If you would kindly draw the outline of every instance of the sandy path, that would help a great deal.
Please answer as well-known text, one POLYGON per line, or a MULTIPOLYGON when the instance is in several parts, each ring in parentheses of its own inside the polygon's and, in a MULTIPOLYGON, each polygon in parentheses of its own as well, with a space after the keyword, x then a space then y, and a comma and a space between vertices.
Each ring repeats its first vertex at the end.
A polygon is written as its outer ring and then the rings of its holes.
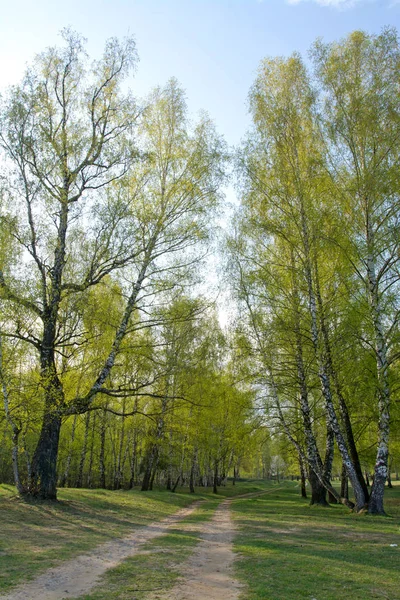
POLYGON ((182 509, 159 522, 152 523, 136 530, 127 537, 110 541, 98 546, 88 554, 78 556, 46 571, 31 582, 19 586, 9 594, 0 596, 0 600, 58 600, 77 597, 87 593, 97 584, 100 577, 105 571, 116 566, 123 560, 137 553, 143 544, 167 532, 170 528, 175 527, 178 522, 188 516, 199 506, 199 502, 195 502, 188 507, 182 509))
POLYGON ((200 536, 201 540, 190 559, 185 563, 182 573, 182 581, 171 590, 163 594, 157 594, 157 598, 164 600, 237 600, 243 587, 233 576, 233 565, 235 558, 233 550, 233 540, 235 533, 235 528, 229 509, 231 500, 226 500, 220 504, 211 520, 202 526, 200 536))
MULTIPOLYGON (((6 595, 0 595, 0 600, 60 600, 78 597, 91 591, 99 582, 100 577, 109 569, 116 566, 125 559, 137 553, 145 543, 164 534, 192 513, 202 502, 198 501, 162 520, 137 529, 125 538, 112 540, 95 548, 91 553, 78 556, 46 571, 30 582, 22 584, 6 595)), ((241 585, 232 577, 232 566, 235 559, 232 546, 235 530, 229 509, 230 503, 237 499, 268 494, 276 490, 242 494, 226 500, 219 505, 211 521, 202 526, 194 525, 190 526, 200 532, 201 541, 191 559, 186 563, 183 576, 185 580, 165 595, 158 595, 155 597, 171 600, 236 600, 239 596, 241 585)))

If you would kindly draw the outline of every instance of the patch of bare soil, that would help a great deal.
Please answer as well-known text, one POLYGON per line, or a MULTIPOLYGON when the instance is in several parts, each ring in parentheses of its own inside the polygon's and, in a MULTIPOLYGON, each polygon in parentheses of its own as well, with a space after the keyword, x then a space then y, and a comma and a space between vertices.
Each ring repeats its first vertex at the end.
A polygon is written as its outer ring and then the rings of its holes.
POLYGON ((181 580, 172 590, 164 594, 158 594, 153 597, 163 600, 237 600, 242 590, 242 586, 233 576, 233 564, 235 560, 235 555, 233 551, 233 541, 235 529, 229 510, 230 501, 226 500, 220 504, 211 521, 205 523, 202 527, 200 536, 202 540, 189 560, 183 565, 181 580))
POLYGON ((19 586, 9 594, 0 596, 0 600, 58 600, 77 597, 87 593, 97 584, 100 577, 105 571, 116 566, 125 559, 137 553, 145 543, 165 533, 170 528, 175 527, 178 522, 191 514, 200 503, 195 501, 191 506, 180 510, 173 515, 168 517, 163 520, 138 529, 125 538, 114 540, 101 545, 88 554, 79 556, 47 571, 30 582, 19 586))

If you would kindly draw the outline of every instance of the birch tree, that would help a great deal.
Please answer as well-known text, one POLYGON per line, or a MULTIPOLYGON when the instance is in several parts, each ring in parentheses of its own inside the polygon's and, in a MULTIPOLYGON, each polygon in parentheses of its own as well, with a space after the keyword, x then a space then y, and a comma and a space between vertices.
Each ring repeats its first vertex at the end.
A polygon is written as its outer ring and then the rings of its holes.
POLYGON ((330 44, 316 43, 313 52, 317 75, 322 87, 324 103, 322 117, 330 160, 329 167, 341 207, 342 225, 348 232, 348 239, 344 247, 344 260, 350 261, 355 275, 364 289, 365 328, 363 338, 373 349, 376 367, 376 377, 373 383, 378 399, 378 441, 373 485, 369 505, 369 513, 384 514, 383 499, 384 487, 388 472, 388 466, 391 390, 391 368, 398 355, 392 345, 398 328, 399 309, 398 300, 399 272, 399 152, 400 130, 398 96, 400 53, 398 37, 394 30, 386 29, 379 35, 369 35, 357 31, 341 42, 330 44))
POLYGON ((137 392, 132 382, 114 392, 110 376, 127 337, 135 334, 139 314, 147 315, 155 293, 181 282, 196 260, 195 245, 205 237, 210 213, 217 201, 219 185, 223 175, 223 145, 206 116, 191 130, 183 93, 175 82, 155 92, 137 130, 139 110, 131 95, 122 93, 120 85, 135 65, 136 55, 133 39, 108 41, 102 59, 89 65, 81 37, 66 31, 64 48, 51 48, 39 55, 19 86, 12 88, 3 103, 0 136, 6 164, 5 174, 9 204, 8 226, 21 249, 20 260, 14 269, 0 272, 1 297, 13 310, 14 318, 9 321, 3 334, 29 344, 39 367, 43 406, 43 421, 32 464, 32 481, 28 492, 50 500, 56 497, 56 464, 62 419, 71 414, 86 412, 99 395, 122 398, 137 392), (121 308, 112 324, 112 340, 97 371, 77 394, 66 395, 63 377, 65 369, 81 370, 82 351, 88 337, 82 316, 89 293, 96 286, 115 285, 120 285, 121 308))

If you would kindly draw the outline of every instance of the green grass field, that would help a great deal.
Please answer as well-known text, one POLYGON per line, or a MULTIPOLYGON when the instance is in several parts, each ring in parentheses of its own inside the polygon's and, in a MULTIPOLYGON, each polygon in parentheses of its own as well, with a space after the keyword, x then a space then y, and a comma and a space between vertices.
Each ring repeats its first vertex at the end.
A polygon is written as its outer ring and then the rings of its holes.
POLYGON ((138 491, 60 490, 60 502, 54 504, 26 503, 17 499, 11 486, 0 486, 0 509, 2 528, 0 543, 0 593, 37 574, 50 566, 89 550, 98 544, 125 535, 133 529, 154 520, 159 520, 199 498, 205 502, 180 524, 165 535, 145 544, 140 553, 107 572, 100 587, 82 598, 86 600, 118 600, 157 598, 157 590, 171 589, 182 570, 182 566, 199 541, 199 532, 191 529, 191 525, 210 519, 218 503, 225 497, 264 491, 263 495, 234 499, 231 505, 238 529, 235 545, 237 554, 236 575, 247 587, 242 600, 294 600, 301 599, 328 600, 342 598, 347 600, 400 599, 400 486, 387 490, 386 505, 390 517, 374 517, 352 514, 344 506, 311 507, 301 498, 296 482, 271 483, 250 481, 222 488, 217 498, 208 489, 192 496, 183 490, 176 494, 159 491, 144 493, 138 491))
MULTIPOLYGON (((49 567, 90 550, 97 545, 110 539, 124 536, 135 528, 156 520, 160 520, 198 499, 213 497, 212 489, 202 490, 200 494, 190 494, 185 490, 175 494, 165 491, 141 492, 137 490, 126 491, 59 489, 59 502, 55 503, 24 502, 16 496, 15 487, 0 484, 0 520, 1 524, 0 547, 0 593, 4 593, 22 581, 28 580, 49 567)), ((263 483, 244 482, 239 485, 222 487, 217 497, 227 497, 239 493, 255 492, 263 489, 263 483)))
POLYGON ((240 530, 235 546, 239 559, 236 564, 238 577, 248 586, 246 600, 264 599, 277 600, 336 600, 340 598, 347 600, 400 599, 400 485, 387 492, 385 505, 390 517, 375 517, 353 514, 341 505, 326 508, 309 506, 307 501, 300 498, 296 483, 287 482, 275 485, 270 494, 251 499, 235 500, 231 505, 240 530))
POLYGON ((4 592, 20 582, 28 579, 47 568, 79 554, 86 552, 101 543, 117 537, 122 537, 134 528, 164 517, 189 504, 193 501, 189 494, 174 494, 166 492, 143 493, 119 491, 66 489, 59 492, 60 503, 26 503, 16 498, 14 489, 9 486, 0 486, 0 505, 1 525, 0 548, 0 592, 4 592))

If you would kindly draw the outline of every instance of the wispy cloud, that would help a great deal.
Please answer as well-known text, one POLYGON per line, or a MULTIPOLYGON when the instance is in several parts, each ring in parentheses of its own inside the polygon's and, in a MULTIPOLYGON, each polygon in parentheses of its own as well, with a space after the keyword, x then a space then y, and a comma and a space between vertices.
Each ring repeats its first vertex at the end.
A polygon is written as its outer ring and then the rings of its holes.
POLYGON ((343 9, 350 8, 361 2, 367 2, 372 0, 287 0, 288 3, 293 5, 298 4, 305 1, 310 1, 320 5, 338 9, 343 9))

